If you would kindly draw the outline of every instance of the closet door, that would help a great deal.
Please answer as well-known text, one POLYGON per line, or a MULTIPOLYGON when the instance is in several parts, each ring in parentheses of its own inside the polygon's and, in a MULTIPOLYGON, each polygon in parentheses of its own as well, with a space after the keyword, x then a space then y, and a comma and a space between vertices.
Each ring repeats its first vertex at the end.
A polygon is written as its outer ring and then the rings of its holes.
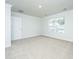
POLYGON ((12 16, 12 40, 15 40, 23 38, 22 37, 22 18, 18 16, 12 16))

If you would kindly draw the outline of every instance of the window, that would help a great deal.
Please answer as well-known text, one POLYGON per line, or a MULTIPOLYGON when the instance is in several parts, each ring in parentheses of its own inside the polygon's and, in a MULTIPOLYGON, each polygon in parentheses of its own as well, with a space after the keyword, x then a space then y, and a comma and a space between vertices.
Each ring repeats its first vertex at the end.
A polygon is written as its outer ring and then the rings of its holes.
POLYGON ((48 24, 49 30, 49 31, 53 31, 55 33, 64 33, 64 27, 65 21, 63 17, 56 17, 54 18, 49 20, 48 24))

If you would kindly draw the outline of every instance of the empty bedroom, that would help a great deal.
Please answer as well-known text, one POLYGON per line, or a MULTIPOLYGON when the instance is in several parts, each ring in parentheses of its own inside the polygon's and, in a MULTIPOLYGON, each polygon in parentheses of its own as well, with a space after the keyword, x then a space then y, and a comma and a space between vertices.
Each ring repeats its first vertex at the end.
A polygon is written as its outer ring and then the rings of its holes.
POLYGON ((5 22, 6 28, 5 33, 6 31, 5 44, 5 59, 73 59, 73 0, 6 0, 5 3, 5 22))

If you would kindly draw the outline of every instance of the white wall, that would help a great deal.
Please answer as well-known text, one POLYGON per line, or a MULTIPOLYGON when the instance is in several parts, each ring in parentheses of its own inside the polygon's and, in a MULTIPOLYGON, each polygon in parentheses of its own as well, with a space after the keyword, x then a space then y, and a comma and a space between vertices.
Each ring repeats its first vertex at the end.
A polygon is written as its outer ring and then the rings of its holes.
POLYGON ((11 45, 11 5, 7 4, 5 4, 5 28, 6 26, 5 31, 5 47, 10 47, 11 45))
MULTIPOLYGON (((17 29, 17 31, 21 31, 21 33, 18 32, 17 34, 15 30, 12 30, 12 37, 13 40, 24 38, 26 38, 34 36, 40 35, 40 18, 32 16, 30 16, 20 13, 16 12, 12 12, 12 21, 12 25, 17 25, 16 23, 17 23, 20 22, 20 18, 22 23, 19 23, 19 27, 20 25, 23 26, 19 29, 17 29), (23 35, 19 38, 17 37, 18 35, 19 37, 19 34, 23 35), (17 35, 17 36, 16 36, 14 37, 13 35, 17 35), (15 24, 13 22, 16 22, 15 24), (15 34, 14 33, 15 31, 15 34)), ((17 26, 13 27, 16 28, 17 28, 17 26)))
POLYGON ((42 35, 44 35, 55 38, 64 40, 71 41, 73 40, 73 11, 71 10, 63 12, 53 15, 43 18, 43 23, 42 21, 43 28, 43 30, 42 33, 43 31, 42 35), (54 17, 62 17, 62 15, 65 19, 65 28, 64 26, 65 30, 65 33, 63 34, 53 33, 53 31, 49 32, 48 29, 48 21, 54 17))
MULTIPOLYGON (((22 35, 21 38, 28 38, 28 37, 37 36, 37 35, 46 35, 46 36, 53 37, 53 38, 62 39, 62 40, 71 41, 73 40, 73 11, 72 10, 66 11, 57 14, 59 14, 51 15, 52 16, 44 17, 44 18, 38 18, 39 17, 29 16, 21 13, 14 12, 12 13, 12 17, 15 17, 15 20, 17 20, 16 22, 21 22, 19 20, 20 17, 22 21, 21 21, 22 23, 20 25, 22 25, 22 28, 21 29, 18 29, 18 31, 22 31, 22 33, 20 33, 22 35), (53 31, 50 32, 48 31, 48 21, 54 17, 62 17, 63 16, 65 18, 65 27, 64 28, 65 28, 65 33, 64 34, 53 33, 53 31), (17 19, 18 19, 18 20, 17 19)), ((13 39, 13 40, 20 39, 20 38, 16 37, 16 39, 13 39)), ((12 18, 12 21, 14 21, 14 19, 12 18)), ((19 33, 16 34, 19 36, 19 33)), ((14 32, 14 30, 13 31, 14 32)), ((16 24, 15 25, 16 25, 16 24)), ((16 27, 15 27, 16 28, 16 27)))

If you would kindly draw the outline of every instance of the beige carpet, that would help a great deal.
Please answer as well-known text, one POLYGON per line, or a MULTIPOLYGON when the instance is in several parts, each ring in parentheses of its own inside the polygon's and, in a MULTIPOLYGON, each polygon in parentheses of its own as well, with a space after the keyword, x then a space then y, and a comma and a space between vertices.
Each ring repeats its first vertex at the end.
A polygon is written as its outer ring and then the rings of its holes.
POLYGON ((45 37, 35 37, 33 38, 24 39, 20 40, 12 41, 12 47, 10 48, 6 48, 6 58, 4 59, 73 59, 73 44, 69 42, 55 39, 53 39, 45 37))

